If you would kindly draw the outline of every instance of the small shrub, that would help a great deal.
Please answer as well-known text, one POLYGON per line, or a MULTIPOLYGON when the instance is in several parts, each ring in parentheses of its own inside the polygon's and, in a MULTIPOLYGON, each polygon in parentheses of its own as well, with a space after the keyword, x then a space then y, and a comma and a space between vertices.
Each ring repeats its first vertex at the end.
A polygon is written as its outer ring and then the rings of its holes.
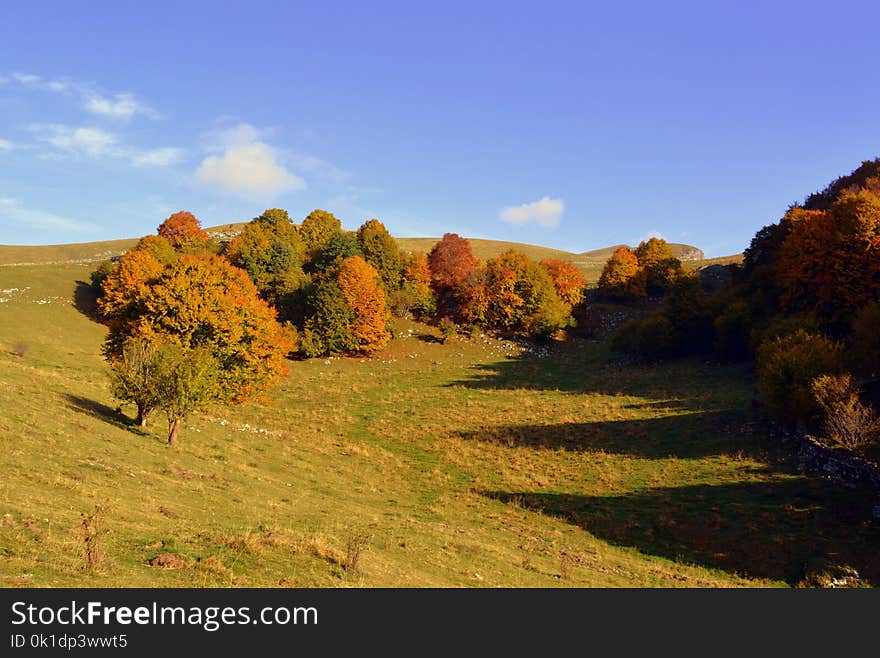
POLYGON ((441 335, 441 342, 446 343, 449 338, 454 337, 457 333, 457 326, 450 318, 445 316, 439 321, 438 325, 441 335))
POLYGON ((97 504, 92 512, 81 512, 80 530, 83 537, 83 568, 86 572, 93 573, 98 569, 103 561, 103 550, 101 538, 104 533, 101 516, 105 509, 97 504))
POLYGON ((342 565, 346 572, 355 575, 360 572, 360 560, 363 552, 370 540, 370 535, 363 533, 357 533, 353 532, 349 534, 346 547, 346 555, 342 565))
POLYGON ((30 349, 30 344, 23 342, 17 342, 13 348, 12 353, 16 356, 23 358, 29 353, 30 349))
POLYGON ((823 375, 841 374, 842 368, 842 351, 840 345, 819 334, 799 330, 791 334, 766 341, 758 348, 756 360, 758 387, 764 402, 778 418, 792 426, 809 426, 815 423, 821 412, 812 388, 813 380, 823 375))
POLYGON ((858 389, 849 374, 839 375, 822 375, 812 381, 812 391, 822 416, 822 427, 826 438, 849 449, 857 449, 876 441, 880 435, 880 424, 873 410, 861 402, 858 389))

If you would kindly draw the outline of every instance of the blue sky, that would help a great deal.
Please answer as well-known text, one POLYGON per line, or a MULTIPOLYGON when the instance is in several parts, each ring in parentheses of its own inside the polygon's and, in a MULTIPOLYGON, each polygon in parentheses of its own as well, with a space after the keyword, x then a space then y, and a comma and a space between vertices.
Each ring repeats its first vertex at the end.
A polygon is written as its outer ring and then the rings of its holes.
POLYGON ((876 2, 528 2, 408 3, 178 2, 14 3, 0 20, 0 244, 32 244, 87 241, 144 235, 177 209, 191 210, 208 226, 251 219, 266 207, 285 207, 297 221, 316 207, 333 211, 348 229, 376 216, 397 236, 428 236, 453 231, 464 235, 527 242, 581 251, 660 234, 671 241, 693 243, 712 257, 741 251, 758 228, 778 218, 790 204, 880 153, 880 53, 876 38, 880 7, 876 2))

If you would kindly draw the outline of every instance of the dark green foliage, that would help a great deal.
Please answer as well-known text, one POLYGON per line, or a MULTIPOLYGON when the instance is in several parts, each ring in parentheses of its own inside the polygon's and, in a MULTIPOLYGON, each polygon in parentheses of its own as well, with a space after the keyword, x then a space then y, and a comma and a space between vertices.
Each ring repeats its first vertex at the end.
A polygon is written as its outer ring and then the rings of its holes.
POLYGON ((680 351, 681 337, 676 331, 672 323, 663 314, 657 313, 645 319, 631 319, 621 324, 614 333, 612 337, 611 347, 615 351, 638 355, 642 358, 651 361, 675 355, 680 351))
POLYGON ((314 261, 334 236, 342 231, 341 222, 331 213, 317 208, 309 214, 297 228, 306 250, 308 262, 314 261))
POLYGON ((352 351, 356 346, 350 328, 355 318, 353 310, 347 301, 337 281, 335 276, 325 275, 315 282, 312 294, 309 300, 308 318, 305 323, 300 346, 301 351, 308 357, 315 357, 352 351))
POLYGON ((402 273, 402 262, 400 250, 396 242, 382 223, 375 219, 371 219, 364 223, 357 231, 357 240, 365 260, 372 265, 379 273, 384 287, 387 292, 392 292, 400 288, 402 273))
POLYGON ((339 232, 334 234, 323 248, 317 255, 312 264, 314 271, 318 272, 322 272, 337 266, 347 258, 355 256, 364 256, 356 235, 350 232, 339 232))
POLYGON ((104 282, 109 276, 115 272, 118 265, 111 261, 102 261, 90 275, 90 281, 93 288, 100 294, 104 282))
POLYGON ((814 395, 813 380, 823 375, 836 375, 843 371, 843 358, 841 346, 820 334, 810 333, 801 329, 787 335, 767 340, 759 346, 756 356, 758 387, 764 402, 777 418, 793 427, 815 427, 821 411, 814 395))

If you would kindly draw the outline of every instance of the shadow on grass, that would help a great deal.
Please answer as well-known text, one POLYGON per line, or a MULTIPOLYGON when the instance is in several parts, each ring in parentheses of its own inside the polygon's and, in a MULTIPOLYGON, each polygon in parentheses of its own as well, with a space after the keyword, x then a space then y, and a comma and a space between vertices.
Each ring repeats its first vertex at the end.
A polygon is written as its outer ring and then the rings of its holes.
POLYGON ((423 342, 428 343, 432 343, 441 344, 445 341, 439 337, 431 334, 425 333, 418 333, 414 334, 417 339, 423 342))
POLYGON ((101 317, 97 305, 97 291, 89 283, 78 280, 75 287, 73 304, 76 309, 91 320, 97 323, 101 323, 101 317))
POLYGON ((780 580, 793 585, 803 578, 806 565, 817 560, 827 560, 855 567, 864 579, 875 585, 880 584, 880 553, 876 549, 880 531, 864 521, 870 517, 871 499, 818 479, 793 477, 759 482, 649 489, 628 495, 604 496, 492 491, 483 493, 489 497, 563 519, 615 545, 633 547, 644 553, 719 569, 742 576, 780 580))
POLYGON ((149 434, 136 424, 134 420, 126 416, 119 410, 102 403, 95 400, 72 394, 63 394, 69 407, 74 410, 128 431, 134 432, 143 436, 148 436, 149 434))
POLYGON ((580 394, 587 393, 616 396, 624 395, 649 399, 660 405, 675 403, 682 407, 698 411, 730 407, 730 401, 735 399, 738 406, 747 405, 750 398, 753 376, 747 366, 741 364, 727 365, 712 364, 695 357, 671 360, 658 364, 632 364, 609 352, 607 345, 579 339, 573 339, 564 343, 554 345, 548 356, 538 356, 528 353, 491 363, 472 366, 470 376, 447 384, 480 390, 547 390, 580 394))
POLYGON ((505 446, 577 452, 601 452, 653 459, 677 458, 692 459, 725 454, 752 454, 764 462, 769 458, 764 449, 752 435, 756 429, 750 416, 744 411, 715 411, 699 413, 686 413, 647 419, 574 423, 490 426, 471 431, 454 432, 453 436, 469 441, 485 442, 505 446))

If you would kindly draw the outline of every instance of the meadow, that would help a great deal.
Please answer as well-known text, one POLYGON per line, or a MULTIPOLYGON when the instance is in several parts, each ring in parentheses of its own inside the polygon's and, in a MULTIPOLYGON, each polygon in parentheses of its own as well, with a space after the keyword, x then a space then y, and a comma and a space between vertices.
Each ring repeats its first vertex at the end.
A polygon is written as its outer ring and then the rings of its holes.
POLYGON ((746 365, 720 365, 693 358, 652 366, 631 364, 610 353, 605 343, 578 339, 533 347, 480 335, 441 342, 433 327, 397 319, 391 346, 373 357, 291 361, 289 375, 268 398, 239 407, 216 408, 187 420, 177 449, 167 446, 161 417, 145 430, 132 425, 133 411, 112 398, 100 349, 106 328, 90 318, 93 300, 85 283, 95 263, 71 261, 113 248, 100 244, 53 253, 2 248, 0 279, 0 585, 8 587, 80 586, 405 587, 672 587, 783 586, 796 584, 817 558, 850 564, 872 585, 880 580, 876 530, 867 523, 871 501, 822 480, 797 474, 779 438, 754 403, 753 375, 746 365))

